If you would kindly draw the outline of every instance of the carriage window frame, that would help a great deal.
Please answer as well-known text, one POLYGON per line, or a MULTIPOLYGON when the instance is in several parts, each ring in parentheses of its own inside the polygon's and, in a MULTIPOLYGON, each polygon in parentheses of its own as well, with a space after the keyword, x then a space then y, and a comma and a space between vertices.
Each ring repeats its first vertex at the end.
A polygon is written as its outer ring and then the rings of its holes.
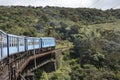
POLYGON ((9 37, 9 47, 12 47, 12 41, 10 40, 12 40, 10 35, 9 37))
POLYGON ((24 46, 24 42, 23 38, 19 38, 19 46, 24 46))
POLYGON ((17 47, 17 43, 18 43, 17 37, 14 37, 14 46, 17 47))
POLYGON ((12 47, 14 47, 14 37, 12 37, 12 47))
POLYGON ((1 37, 2 39, 1 43, 3 48, 7 47, 7 39, 6 35, 1 33, 2 34, 1 37))
POLYGON ((4 36, 3 39, 4 39, 3 42, 3 48, 7 47, 7 37, 4 36))
POLYGON ((34 45, 39 45, 39 39, 34 39, 34 45))

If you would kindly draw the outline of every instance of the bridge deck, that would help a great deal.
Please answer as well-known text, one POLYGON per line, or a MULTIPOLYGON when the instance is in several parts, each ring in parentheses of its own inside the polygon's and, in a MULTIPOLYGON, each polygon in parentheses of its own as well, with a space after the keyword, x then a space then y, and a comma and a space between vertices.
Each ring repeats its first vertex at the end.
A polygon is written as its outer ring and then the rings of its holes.
MULTIPOLYGON (((66 48, 60 48, 62 49, 57 49, 45 52, 35 54, 35 55, 30 56, 24 60, 22 60, 22 64, 18 65, 21 67, 17 68, 16 69, 15 76, 15 80, 17 80, 18 76, 21 75, 22 72, 29 63, 31 61, 35 59, 43 57, 50 54, 55 54, 56 52, 56 55, 58 51, 61 51, 66 48)), ((0 76, 0 80, 10 80, 9 77, 9 71, 11 71, 7 69, 9 69, 7 64, 2 71, 0 71, 1 72, 0 76)), ((55 60, 54 59, 50 59, 50 60, 45 61, 39 65, 37 65, 37 67, 31 69, 30 71, 33 71, 42 66, 52 61, 54 62, 55 60)), ((13 64, 17 64, 14 62, 13 60, 13 64)), ((11 62, 10 64, 12 64, 11 62)), ((18 62, 19 62, 19 61, 18 60, 18 62)))

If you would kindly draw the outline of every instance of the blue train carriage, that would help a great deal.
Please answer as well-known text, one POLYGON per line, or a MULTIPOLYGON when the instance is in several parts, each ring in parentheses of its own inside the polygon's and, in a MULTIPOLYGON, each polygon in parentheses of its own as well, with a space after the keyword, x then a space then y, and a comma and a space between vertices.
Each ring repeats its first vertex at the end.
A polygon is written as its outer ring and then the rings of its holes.
POLYGON ((42 50, 43 49, 51 50, 55 48, 56 44, 55 38, 53 37, 41 37, 42 43, 41 48, 42 46, 42 50))
POLYGON ((41 43, 40 38, 32 37, 26 37, 25 40, 26 46, 26 50, 30 50, 37 49, 41 48, 41 44, 39 43, 41 43))
POLYGON ((7 52, 7 34, 1 30, 0 31, 0 61, 4 59, 5 57, 6 59, 8 55, 7 52))
POLYGON ((36 38, 35 36, 34 41, 34 48, 36 49, 40 49, 41 47, 41 39, 40 38, 36 38))
POLYGON ((25 45, 24 36, 19 36, 11 34, 8 34, 8 54, 11 55, 22 52, 26 51, 25 50, 25 45))

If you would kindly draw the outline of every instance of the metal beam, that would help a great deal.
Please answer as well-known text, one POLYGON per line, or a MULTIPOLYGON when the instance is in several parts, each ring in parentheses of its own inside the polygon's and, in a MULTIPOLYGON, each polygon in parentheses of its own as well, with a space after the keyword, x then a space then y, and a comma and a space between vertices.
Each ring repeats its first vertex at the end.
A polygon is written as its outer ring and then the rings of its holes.
POLYGON ((55 50, 54 50, 47 52, 42 53, 31 56, 26 60, 25 61, 17 71, 16 74, 16 80, 17 80, 18 77, 21 72, 22 74, 22 72, 27 65, 30 61, 35 59, 36 57, 36 59, 41 57, 46 56, 46 55, 55 53, 57 51, 61 51, 61 49, 57 49, 55 50))

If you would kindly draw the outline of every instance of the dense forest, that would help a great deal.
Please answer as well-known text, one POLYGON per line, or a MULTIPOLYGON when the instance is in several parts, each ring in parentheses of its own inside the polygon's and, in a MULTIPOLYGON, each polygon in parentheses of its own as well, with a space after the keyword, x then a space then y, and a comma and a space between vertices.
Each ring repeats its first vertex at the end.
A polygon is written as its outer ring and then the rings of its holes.
POLYGON ((112 9, 108 10, 103 10, 84 8, 75 8, 53 7, 48 7, 50 6, 42 7, 35 7, 27 6, 29 7, 19 6, 0 6, 0 29, 8 33, 17 34, 15 35, 34 36, 53 36, 59 41, 61 41, 57 43, 61 44, 61 47, 66 45, 70 48, 61 54, 60 61, 60 65, 58 70, 51 73, 47 73, 43 70, 39 70, 36 77, 36 80, 120 80, 120 9, 116 9, 116 10, 112 9))

